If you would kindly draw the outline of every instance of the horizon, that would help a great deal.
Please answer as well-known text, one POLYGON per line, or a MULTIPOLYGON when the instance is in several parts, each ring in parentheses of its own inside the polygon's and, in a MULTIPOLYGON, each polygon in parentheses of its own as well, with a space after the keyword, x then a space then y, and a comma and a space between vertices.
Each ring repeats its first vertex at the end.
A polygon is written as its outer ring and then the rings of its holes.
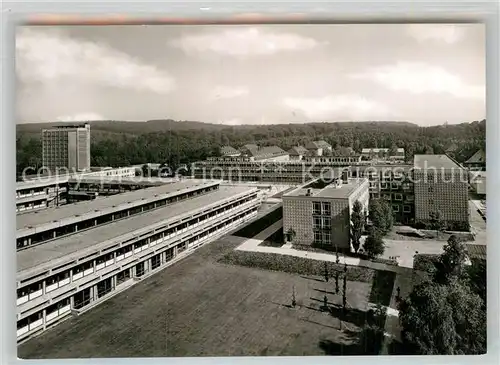
POLYGON ((19 26, 16 35, 17 124, 99 121, 109 120, 135 122, 166 119, 224 125, 270 125, 377 121, 384 122, 406 122, 421 126, 452 125, 485 119, 485 24, 344 24, 340 25, 307 25, 147 26, 19 26))
POLYGON ((269 126, 274 126, 283 125, 281 126, 294 125, 321 124, 354 124, 359 123, 361 124, 376 123, 407 124, 413 125, 419 127, 433 127, 450 125, 451 126, 486 121, 486 118, 472 120, 453 123, 447 123, 447 122, 439 124, 423 125, 409 121, 387 120, 370 120, 348 121, 331 121, 309 122, 303 122, 299 121, 295 122, 287 122, 263 124, 241 124, 233 125, 235 124, 212 123, 193 120, 176 120, 168 118, 162 119, 136 120, 111 120, 107 119, 99 120, 85 120, 63 121, 49 121, 16 123, 16 125, 28 125, 49 124, 53 124, 58 126, 62 124, 73 125, 84 123, 116 122, 117 123, 138 123, 161 122, 165 122, 170 121, 176 123, 197 123, 217 126, 236 127, 256 127, 264 125, 269 126))

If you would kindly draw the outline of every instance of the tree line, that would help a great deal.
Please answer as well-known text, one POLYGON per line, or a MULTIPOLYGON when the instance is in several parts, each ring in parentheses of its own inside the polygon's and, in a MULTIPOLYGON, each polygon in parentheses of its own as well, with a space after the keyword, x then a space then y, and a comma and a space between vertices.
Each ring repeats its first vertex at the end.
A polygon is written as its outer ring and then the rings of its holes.
MULTIPOLYGON (((123 133, 109 132, 109 126, 101 123, 93 130, 91 122, 91 165, 96 166, 110 166, 115 167, 142 164, 149 162, 164 163, 174 168, 181 164, 186 164, 205 159, 210 156, 218 156, 220 146, 231 145, 236 148, 249 143, 256 143, 260 145, 277 145, 286 150, 297 145, 304 145, 309 141, 322 139, 331 144, 338 153, 343 153, 342 148, 351 148, 358 154, 362 148, 405 148, 407 161, 411 161, 414 154, 429 153, 444 153, 451 146, 455 146, 454 157, 459 161, 463 161, 471 156, 478 149, 485 147, 485 130, 486 124, 484 120, 456 125, 421 127, 408 123, 370 122, 294 124, 258 126, 235 126, 192 129, 181 128, 181 123, 169 124, 170 130, 140 133, 135 128, 131 134, 124 126, 123 133)), ((23 127, 18 129, 16 144, 17 148, 17 173, 28 167, 40 167, 42 163, 40 134, 32 132, 35 127, 31 126, 30 132, 23 131, 23 127)))

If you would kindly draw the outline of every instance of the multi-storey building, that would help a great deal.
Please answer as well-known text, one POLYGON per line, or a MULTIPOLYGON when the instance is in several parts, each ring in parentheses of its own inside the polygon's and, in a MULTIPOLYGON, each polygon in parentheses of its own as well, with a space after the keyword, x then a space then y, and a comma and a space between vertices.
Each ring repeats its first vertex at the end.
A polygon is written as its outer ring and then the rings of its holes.
POLYGON ((430 222, 433 213, 439 212, 441 220, 445 221, 451 229, 465 230, 469 228, 468 183, 467 171, 461 166, 446 155, 415 155, 414 160, 414 169, 413 173, 415 202, 415 219, 416 223, 426 223, 430 222))
MULTIPOLYGON (((49 207, 62 205, 68 202, 75 201, 76 197, 71 198, 70 195, 83 191, 90 185, 94 187, 89 192, 106 193, 116 193, 130 190, 134 187, 133 182, 124 181, 127 177, 131 179, 135 176, 135 168, 131 167, 125 167, 121 168, 106 168, 91 172, 75 173, 53 174, 27 177, 22 181, 17 182, 16 187, 16 212, 20 213, 48 208, 49 207), (119 183, 119 188, 116 189, 117 182, 113 185, 108 179, 116 179, 119 183)), ((143 181, 140 187, 149 186, 154 186, 154 184, 148 181, 143 181)))
POLYGON ((187 255, 198 247, 223 235, 255 217, 260 203, 258 189, 249 187, 225 186, 216 181, 210 182, 191 181, 174 183, 160 187, 116 195, 99 200, 50 209, 39 214, 31 213, 18 220, 18 242, 39 243, 17 252, 17 339, 21 341, 37 334, 73 315, 78 315, 146 277, 155 273, 187 255))
POLYGON ((293 243, 300 245, 311 245, 324 247, 329 249, 350 250, 350 218, 354 204, 357 200, 362 204, 364 212, 368 212, 369 192, 369 184, 368 179, 348 179, 345 173, 341 179, 336 179, 331 183, 318 179, 283 195, 283 231, 286 237, 292 231, 294 232, 293 243))
POLYGON ((365 177, 369 179, 370 187, 370 198, 375 199, 383 199, 390 203, 395 220, 405 224, 413 224, 415 211, 414 204, 415 201, 413 179, 413 165, 372 165, 370 166, 352 166, 348 169, 351 177, 365 177))
POLYGON ((64 169, 71 172, 80 171, 86 171, 90 170, 90 124, 85 125, 65 126, 42 130, 42 158, 43 166, 53 172, 59 169, 64 169))
POLYGON ((205 161, 194 163, 191 170, 194 178, 203 179, 219 179, 236 181, 256 181, 282 183, 302 184, 306 182, 324 175, 331 174, 337 167, 346 167, 360 163, 360 156, 333 156, 331 157, 305 157, 300 161, 254 161, 247 159, 236 157, 228 157, 210 158, 205 161))

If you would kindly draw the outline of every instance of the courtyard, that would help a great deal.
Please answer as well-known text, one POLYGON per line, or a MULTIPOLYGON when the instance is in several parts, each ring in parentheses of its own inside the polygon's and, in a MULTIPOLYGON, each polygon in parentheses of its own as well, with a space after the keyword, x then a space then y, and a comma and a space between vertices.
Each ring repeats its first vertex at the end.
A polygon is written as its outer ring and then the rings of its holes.
POLYGON ((19 346, 19 358, 146 357, 185 356, 329 355, 364 351, 359 348, 357 335, 364 323, 370 296, 371 282, 347 282, 348 301, 350 309, 346 315, 341 332, 339 318, 321 311, 325 294, 331 307, 341 303, 341 296, 333 294, 334 284, 317 277, 249 268, 218 263, 215 259, 235 248, 244 238, 229 236, 204 247, 185 259, 123 292, 78 317, 74 317, 39 336, 19 346), (298 306, 290 308, 294 288, 298 306))

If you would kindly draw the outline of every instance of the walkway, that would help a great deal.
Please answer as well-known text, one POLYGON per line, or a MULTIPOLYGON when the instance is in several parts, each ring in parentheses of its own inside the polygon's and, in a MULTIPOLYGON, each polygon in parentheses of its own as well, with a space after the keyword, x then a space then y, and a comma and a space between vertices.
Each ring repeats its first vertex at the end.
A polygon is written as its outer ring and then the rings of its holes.
MULTIPOLYGON (((300 257, 321 261, 336 262, 336 256, 328 253, 310 252, 287 247, 273 247, 259 246, 263 241, 282 227, 282 220, 279 220, 253 237, 243 242, 236 250, 254 252, 270 253, 300 257)), ((339 254, 339 260, 340 264, 345 264, 352 266, 359 266, 377 270, 382 270, 398 272, 398 267, 393 265, 387 265, 357 258, 342 256, 344 255, 339 254)))
MULTIPOLYGON (((282 227, 283 221, 279 220, 253 237, 246 240, 235 249, 241 251, 271 253, 299 257, 322 261, 336 262, 336 255, 298 250, 292 248, 288 245, 280 247, 275 247, 259 246, 262 242, 282 227)), ((400 334, 401 330, 399 324, 398 311, 390 306, 386 308, 386 320, 384 328, 384 342, 382 347, 381 354, 388 354, 389 350, 389 344, 394 340, 400 340, 400 334)), ((339 254, 339 263, 353 266, 359 266, 377 270, 384 270, 399 273, 398 266, 388 265, 364 260, 357 258, 347 257, 339 254)), ((392 303, 396 295, 396 285, 394 285, 391 300, 392 303)), ((370 302, 370 307, 374 308, 375 304, 370 302)), ((411 268, 413 265, 413 259, 411 259, 411 268)))

